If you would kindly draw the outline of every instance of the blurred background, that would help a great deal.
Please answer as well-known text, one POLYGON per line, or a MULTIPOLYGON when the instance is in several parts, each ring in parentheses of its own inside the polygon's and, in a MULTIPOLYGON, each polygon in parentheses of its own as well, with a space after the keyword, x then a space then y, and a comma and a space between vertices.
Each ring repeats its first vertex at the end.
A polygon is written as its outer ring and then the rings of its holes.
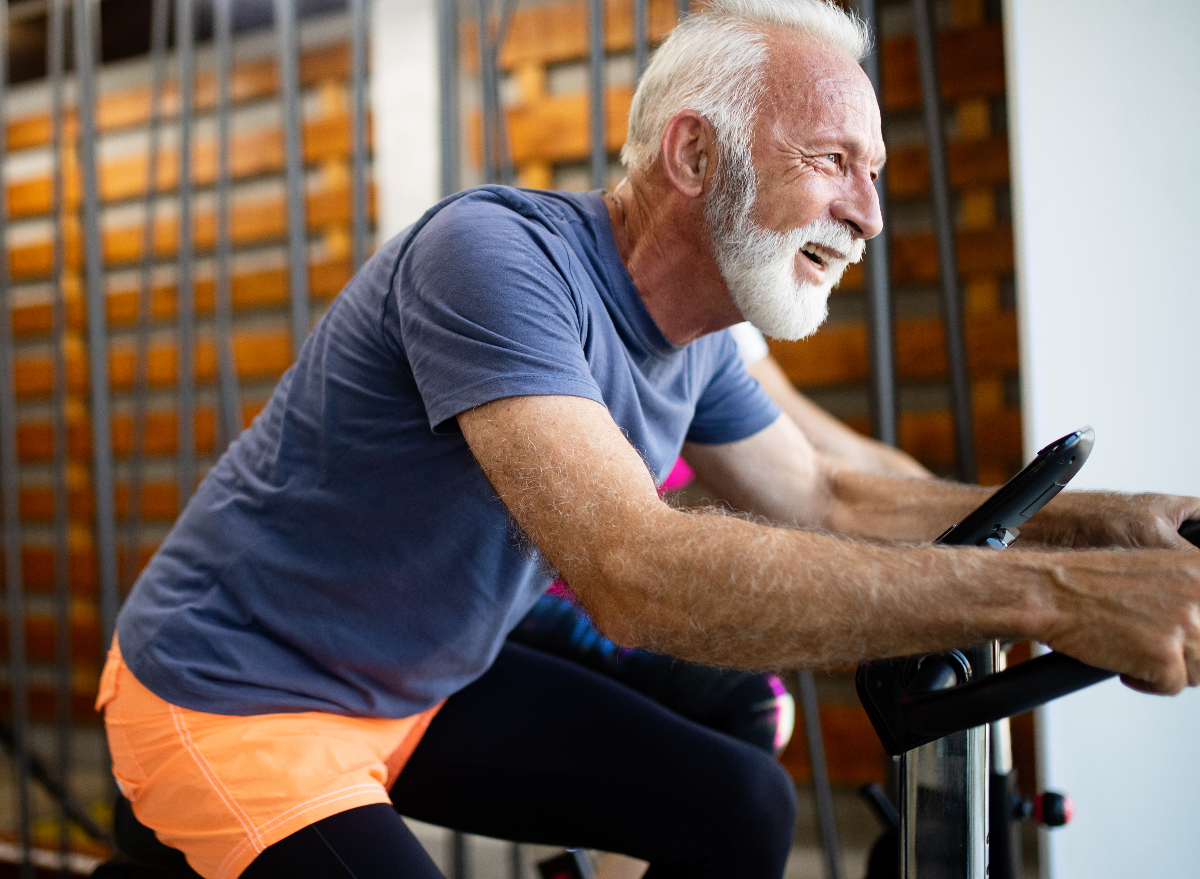
MULTIPOLYGON (((0 226, 0 482, 3 494, 6 620, 0 628, 0 739, 9 757, 0 776, 0 872, 85 875, 104 856, 112 791, 99 717, 91 710, 102 654, 119 603, 199 479, 266 401, 308 328, 368 254, 444 195, 485 181, 564 190, 615 186, 631 91, 652 50, 689 6, 673 0, 13 0, 5 8, 2 169, 8 207, 0 226)), ((857 429, 897 444, 941 476, 999 485, 1045 442, 1091 421, 1099 437, 1086 485, 1200 493, 1199 412, 1190 378, 1198 374, 1200 185, 1193 156, 1200 133, 1200 11, 1180 0, 1143 4, 1057 0, 879 0, 854 7, 876 26, 875 67, 890 159, 884 179, 887 232, 833 294, 828 325, 807 342, 770 344, 773 354, 799 389, 857 429)), ((1200 712, 1192 696, 1170 702, 1122 694, 1112 684, 1055 705, 1037 727, 1031 715, 1013 720, 1013 752, 1023 794, 1047 779, 1077 795, 1081 818, 1052 844, 1025 827, 1025 871, 1059 876, 1189 875, 1200 861, 1197 840, 1177 825, 1196 803, 1200 766, 1183 745, 1200 712)), ((855 791, 865 783, 891 784, 892 766, 854 697, 852 669, 817 676, 819 713, 844 875, 860 876, 880 823, 855 791)), ((516 867, 509 846, 421 829, 447 874, 480 879, 530 873, 535 851, 516 867)), ((783 760, 803 796, 791 877, 825 875, 804 718, 783 760)))

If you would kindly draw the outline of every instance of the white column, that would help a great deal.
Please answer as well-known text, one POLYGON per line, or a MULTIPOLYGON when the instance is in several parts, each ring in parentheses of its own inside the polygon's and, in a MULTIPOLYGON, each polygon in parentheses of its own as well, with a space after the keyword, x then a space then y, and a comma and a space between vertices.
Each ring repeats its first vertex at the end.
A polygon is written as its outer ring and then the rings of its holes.
MULTIPOLYGON (((1026 452, 1030 455, 1042 444, 1084 423, 1096 428, 1096 449, 1074 485, 1200 495, 1200 118, 1200 4, 1193 0, 1006 0, 1005 6, 1026 452)), ((1077 803, 1073 825, 1049 834, 1047 865, 1054 879, 1092 879, 1200 875, 1200 694, 1192 691, 1174 699, 1140 695, 1111 682, 1051 704, 1043 713, 1040 745, 1046 785, 1069 792, 1077 803)))
POLYGON ((376 0, 372 5, 371 40, 371 103, 374 120, 375 175, 378 204, 378 239, 381 244, 421 216, 439 198, 439 158, 437 24, 435 0, 376 0))

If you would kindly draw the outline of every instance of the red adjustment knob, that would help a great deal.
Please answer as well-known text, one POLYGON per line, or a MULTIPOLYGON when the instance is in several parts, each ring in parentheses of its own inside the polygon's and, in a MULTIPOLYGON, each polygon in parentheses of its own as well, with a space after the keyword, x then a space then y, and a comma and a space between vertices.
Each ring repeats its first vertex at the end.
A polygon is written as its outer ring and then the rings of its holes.
POLYGON ((1058 827, 1069 823, 1073 816, 1074 806, 1073 802, 1069 796, 1057 792, 1047 791, 1035 797, 1033 807, 1033 817, 1035 821, 1049 827, 1058 827))

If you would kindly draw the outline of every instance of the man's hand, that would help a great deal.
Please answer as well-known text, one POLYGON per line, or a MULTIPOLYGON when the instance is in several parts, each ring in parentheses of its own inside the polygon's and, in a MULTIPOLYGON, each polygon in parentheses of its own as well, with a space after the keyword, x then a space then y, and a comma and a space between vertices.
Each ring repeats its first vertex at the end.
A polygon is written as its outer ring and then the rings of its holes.
POLYGON ((1040 639, 1055 649, 1092 664, 1120 672, 1124 683, 1140 691, 1169 694, 1200 683, 1200 551, 1152 550, 1140 552, 1082 552, 1058 553, 1048 556, 1068 562, 1055 568, 1054 589, 1057 617, 1040 639))
POLYGON ((1022 538, 1051 546, 1079 549, 1113 547, 1140 549, 1153 548, 1195 550, 1194 546, 1178 535, 1179 526, 1188 519, 1200 519, 1200 498, 1145 493, 1139 494, 1093 491, 1061 493, 1022 528, 1022 538))

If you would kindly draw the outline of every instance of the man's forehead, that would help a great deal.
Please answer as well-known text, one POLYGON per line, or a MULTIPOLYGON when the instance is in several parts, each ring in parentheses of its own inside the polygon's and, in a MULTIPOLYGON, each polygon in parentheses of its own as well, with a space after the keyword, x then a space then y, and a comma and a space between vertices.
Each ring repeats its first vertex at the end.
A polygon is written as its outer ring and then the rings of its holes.
POLYGON ((882 163, 884 156, 877 99, 868 79, 855 60, 845 51, 801 33, 776 31, 768 34, 768 63, 766 71, 763 109, 773 127, 782 135, 833 139, 846 147, 865 154, 882 163))

